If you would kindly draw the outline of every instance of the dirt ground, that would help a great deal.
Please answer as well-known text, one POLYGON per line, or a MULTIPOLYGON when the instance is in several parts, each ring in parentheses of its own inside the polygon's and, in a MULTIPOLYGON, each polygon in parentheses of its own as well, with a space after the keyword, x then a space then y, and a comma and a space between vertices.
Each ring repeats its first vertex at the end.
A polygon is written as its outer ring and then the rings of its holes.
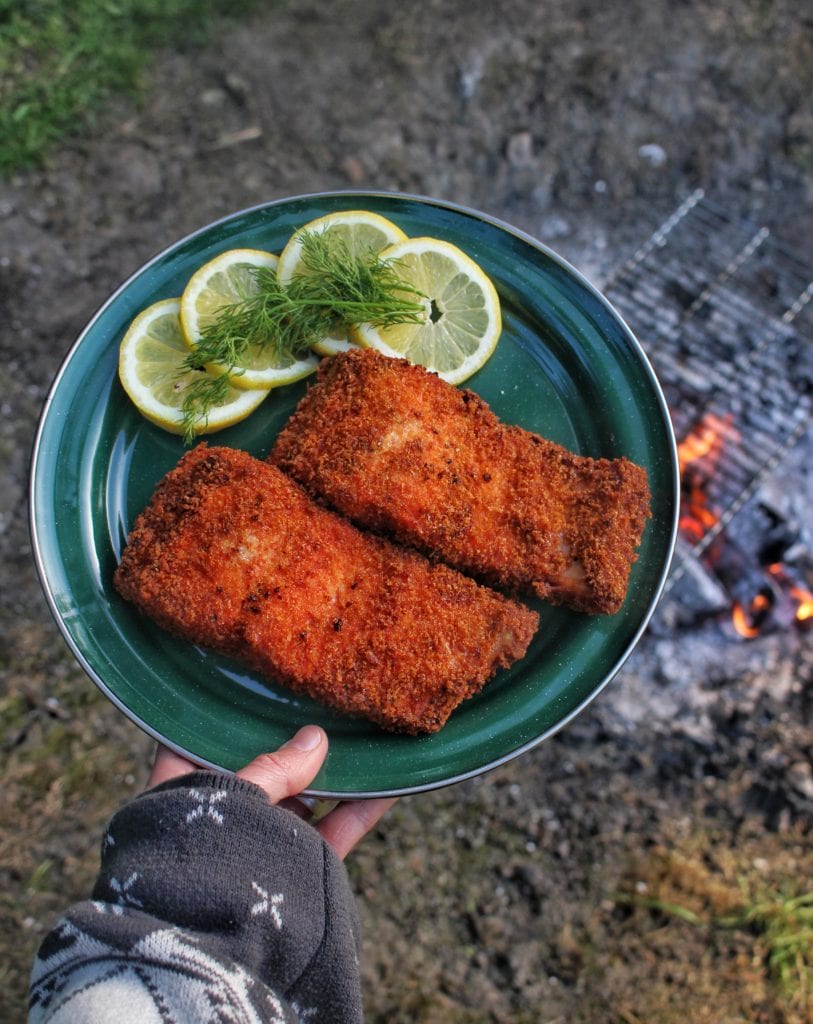
MULTIPOLYGON (((317 190, 366 187, 425 194, 483 209, 543 239, 598 282, 698 185, 730 212, 753 212, 813 264, 813 21, 802 5, 783 0, 630 0, 626 3, 439 0, 393 4, 346 0, 325 4, 292 0, 268 7, 203 50, 158 54, 142 104, 115 103, 83 137, 55 151, 48 166, 0 186, 0 341, 6 371, 0 402, 0 665, 4 771, 0 802, 0 1019, 21 1020, 32 952, 62 907, 88 893, 103 822, 122 800, 143 785, 152 744, 99 694, 72 659, 47 611, 32 565, 26 515, 27 462, 37 417, 53 375, 83 324, 114 288, 152 254, 216 217, 266 200, 317 190)), ((481 779, 400 802, 349 863, 365 929, 364 992, 370 1022, 657 1024, 798 1024, 813 1020, 812 991, 798 969, 781 978, 781 914, 792 894, 813 890, 813 720, 809 678, 780 701, 768 690, 747 707, 719 680, 707 708, 716 731, 704 740, 656 709, 630 727, 623 712, 624 683, 635 671, 634 660, 580 719, 537 750, 481 779)))

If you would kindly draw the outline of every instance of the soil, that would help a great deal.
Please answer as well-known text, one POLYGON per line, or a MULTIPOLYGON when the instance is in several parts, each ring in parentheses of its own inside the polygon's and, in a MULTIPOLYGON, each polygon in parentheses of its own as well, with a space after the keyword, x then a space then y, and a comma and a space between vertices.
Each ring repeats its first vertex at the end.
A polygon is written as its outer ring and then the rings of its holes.
MULTIPOLYGON (((626 3, 439 0, 388 5, 359 0, 322 4, 289 0, 225 30, 207 48, 157 54, 141 104, 114 102, 88 132, 57 149, 44 169, 21 175, 0 188, 0 340, 5 366, 0 433, 0 618, 4 767, 0 807, 0 1018, 21 1020, 32 952, 61 909, 90 890, 103 821, 145 779, 152 743, 109 704, 78 668, 50 618, 33 569, 26 517, 28 459, 37 418, 55 371, 85 322, 115 287, 155 252, 217 217, 266 200, 319 190, 370 188, 421 193, 479 208, 540 237, 598 283, 697 186, 732 214, 752 214, 813 264, 813 19, 790 1, 630 0, 626 3)), ((812 1021, 813 980, 797 962, 784 974, 775 935, 791 895, 813 889, 813 724, 808 633, 794 639, 796 684, 756 692, 718 666, 712 688, 704 691, 704 731, 689 727, 673 701, 648 700, 650 691, 681 687, 680 678, 652 679, 634 658, 596 702, 565 730, 521 759, 471 782, 401 801, 349 861, 366 935, 363 975, 369 1021, 466 1024, 517 1022, 790 1022, 812 1021)))

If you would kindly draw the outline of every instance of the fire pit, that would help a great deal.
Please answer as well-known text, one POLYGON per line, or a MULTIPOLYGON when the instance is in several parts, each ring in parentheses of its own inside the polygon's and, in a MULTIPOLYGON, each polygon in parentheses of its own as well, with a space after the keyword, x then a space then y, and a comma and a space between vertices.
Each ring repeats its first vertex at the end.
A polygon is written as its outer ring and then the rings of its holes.
POLYGON ((740 711, 749 709, 768 687, 776 697, 804 690, 813 666, 813 525, 809 512, 813 498, 813 415, 813 281, 804 263, 761 226, 726 215, 698 190, 604 283, 603 289, 646 348, 666 394, 678 440, 682 484, 680 532, 673 568, 647 637, 631 661, 628 683, 615 698, 624 705, 620 720, 636 720, 651 710, 702 740, 713 726, 704 712, 727 687, 740 711))
MULTIPOLYGON (((731 618, 740 636, 751 638, 765 628, 784 628, 813 620, 813 598, 808 585, 813 559, 808 532, 799 517, 809 506, 780 494, 783 490, 799 492, 810 486, 805 465, 792 454, 810 434, 813 405, 813 283, 796 257, 771 239, 768 229, 728 218, 697 191, 605 285, 605 290, 646 346, 667 396, 678 441, 682 476, 681 547, 668 587, 668 596, 685 607, 688 592, 680 584, 692 560, 699 563, 730 599, 731 618)), ((668 599, 661 613, 661 622, 670 620, 668 599)))

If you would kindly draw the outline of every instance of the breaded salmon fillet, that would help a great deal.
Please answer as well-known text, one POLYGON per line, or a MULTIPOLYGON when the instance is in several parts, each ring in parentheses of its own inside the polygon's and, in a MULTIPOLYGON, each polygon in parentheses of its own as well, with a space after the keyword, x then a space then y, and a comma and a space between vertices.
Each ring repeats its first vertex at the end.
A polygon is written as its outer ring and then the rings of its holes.
POLYGON ((611 460, 586 458, 518 427, 502 424, 484 401, 471 391, 455 388, 417 365, 359 348, 323 361, 316 380, 277 439, 269 460, 320 499, 358 524, 388 535, 493 586, 538 597, 590 613, 613 613, 620 609, 650 507, 646 471, 623 457, 611 460))
POLYGON ((317 505, 297 484, 274 467, 238 450, 198 445, 160 483, 147 509, 137 518, 115 574, 117 590, 161 626, 190 641, 240 659, 262 674, 344 712, 364 715, 390 730, 412 733, 437 731, 461 701, 477 692, 497 671, 523 656, 537 626, 537 614, 442 565, 433 565, 420 555, 359 531, 343 518, 317 505))

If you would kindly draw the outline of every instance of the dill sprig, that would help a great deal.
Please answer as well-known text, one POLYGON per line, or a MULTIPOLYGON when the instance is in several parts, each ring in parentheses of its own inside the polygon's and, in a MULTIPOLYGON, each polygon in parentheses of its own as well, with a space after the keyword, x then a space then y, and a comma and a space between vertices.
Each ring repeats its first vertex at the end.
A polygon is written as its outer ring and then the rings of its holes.
POLYGON ((337 329, 367 322, 382 327, 405 322, 421 322, 426 302, 422 293, 398 275, 397 263, 371 253, 358 257, 352 255, 342 239, 330 233, 305 233, 301 237, 303 270, 285 287, 280 283, 273 269, 252 267, 257 292, 220 309, 216 318, 204 329, 194 351, 184 360, 183 373, 213 364, 223 373, 203 377, 186 388, 182 410, 185 441, 190 442, 211 408, 225 400, 230 384, 227 374, 240 373, 238 368, 253 347, 268 351, 281 363, 298 358, 319 340, 337 329))

